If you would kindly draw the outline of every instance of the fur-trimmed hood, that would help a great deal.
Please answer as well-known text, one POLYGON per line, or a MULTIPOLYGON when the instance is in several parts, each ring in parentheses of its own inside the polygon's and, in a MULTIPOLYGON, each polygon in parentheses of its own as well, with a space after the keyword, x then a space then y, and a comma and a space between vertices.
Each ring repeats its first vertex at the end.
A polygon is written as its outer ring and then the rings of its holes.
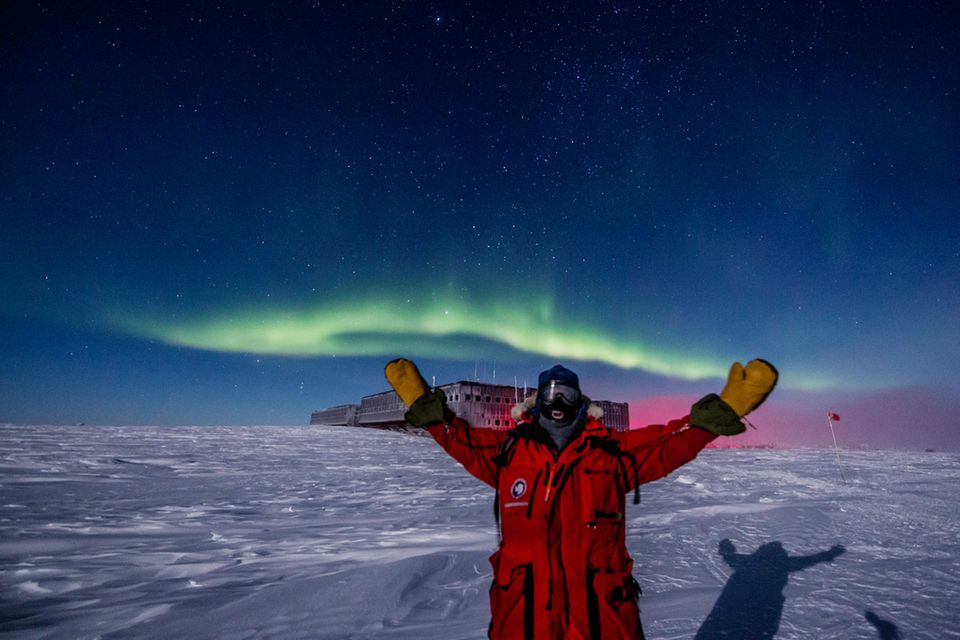
MULTIPOLYGON (((517 423, 530 421, 532 417, 532 411, 536 404, 538 395, 536 390, 523 401, 515 405, 511 410, 511 416, 517 423)), ((582 399, 587 408, 586 416, 597 420, 601 419, 604 413, 603 408, 592 402, 588 396, 583 395, 582 399)))

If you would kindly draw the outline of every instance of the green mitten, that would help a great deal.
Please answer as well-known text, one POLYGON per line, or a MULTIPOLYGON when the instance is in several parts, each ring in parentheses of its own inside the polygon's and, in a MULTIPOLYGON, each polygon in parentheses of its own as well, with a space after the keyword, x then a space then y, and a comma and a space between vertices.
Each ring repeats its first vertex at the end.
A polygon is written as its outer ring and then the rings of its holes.
POLYGON ((734 435, 744 432, 746 428, 735 411, 716 394, 709 394, 693 405, 690 416, 690 424, 710 432, 718 436, 722 435, 727 436, 734 435))
POLYGON ((449 410, 446 405, 446 395, 443 390, 438 388, 423 394, 412 404, 405 415, 405 419, 410 425, 420 428, 447 421, 449 410))

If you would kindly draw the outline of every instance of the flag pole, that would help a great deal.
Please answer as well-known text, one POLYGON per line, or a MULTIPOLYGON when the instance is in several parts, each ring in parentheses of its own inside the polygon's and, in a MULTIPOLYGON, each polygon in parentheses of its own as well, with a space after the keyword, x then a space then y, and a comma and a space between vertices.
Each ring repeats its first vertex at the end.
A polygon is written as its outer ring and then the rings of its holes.
POLYGON ((833 439, 836 454, 837 458, 838 468, 842 482, 845 484, 845 479, 840 459, 839 450, 836 439, 833 425, 832 414, 829 412, 827 412, 828 421, 833 439))

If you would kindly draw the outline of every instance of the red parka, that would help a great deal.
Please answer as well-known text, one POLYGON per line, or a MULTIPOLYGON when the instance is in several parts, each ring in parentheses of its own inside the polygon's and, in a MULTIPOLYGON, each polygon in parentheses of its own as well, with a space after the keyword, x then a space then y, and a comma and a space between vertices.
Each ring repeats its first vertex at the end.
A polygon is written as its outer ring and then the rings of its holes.
POLYGON ((639 588, 631 573, 632 561, 625 546, 625 495, 644 483, 659 479, 694 458, 715 436, 704 430, 689 426, 686 418, 627 432, 611 431, 598 420, 589 417, 582 431, 558 452, 544 429, 535 423, 522 423, 510 431, 472 427, 455 417, 446 424, 433 424, 428 430, 438 443, 473 475, 497 490, 501 536, 500 548, 490 558, 493 569, 490 637, 497 640, 546 640, 643 639, 637 604, 639 588))

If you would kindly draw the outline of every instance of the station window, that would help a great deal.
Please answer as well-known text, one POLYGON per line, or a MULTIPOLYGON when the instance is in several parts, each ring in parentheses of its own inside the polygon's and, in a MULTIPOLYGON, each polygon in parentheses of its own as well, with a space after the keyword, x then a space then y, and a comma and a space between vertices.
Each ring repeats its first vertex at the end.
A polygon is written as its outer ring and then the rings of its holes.
POLYGON ((465 401, 470 401, 471 399, 471 395, 469 394, 465 394, 464 399, 465 397, 465 401))
POLYGON ((491 398, 490 396, 486 396, 486 402, 489 403, 491 402, 491 398))
POLYGON ((496 419, 495 421, 495 425, 498 426, 500 426, 500 419, 496 419))

